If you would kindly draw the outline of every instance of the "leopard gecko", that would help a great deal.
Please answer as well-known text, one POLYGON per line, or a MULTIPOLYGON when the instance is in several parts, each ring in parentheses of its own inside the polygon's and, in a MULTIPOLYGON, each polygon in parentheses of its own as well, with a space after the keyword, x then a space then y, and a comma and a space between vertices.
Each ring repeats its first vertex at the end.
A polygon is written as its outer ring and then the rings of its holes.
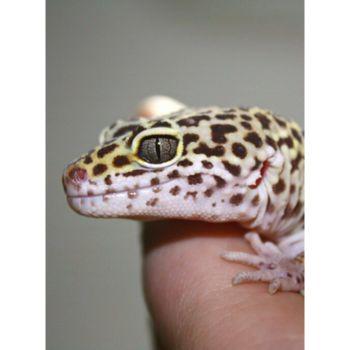
POLYGON ((146 100, 139 110, 139 117, 127 121, 119 120, 103 130, 100 136, 100 145, 66 166, 63 176, 63 183, 69 205, 78 213, 93 217, 113 217, 139 219, 186 219, 213 222, 235 222, 248 229, 245 238, 254 250, 254 254, 233 251, 223 252, 220 257, 228 261, 254 266, 257 270, 238 273, 233 279, 233 284, 257 281, 267 282, 271 295, 279 290, 302 292, 304 288, 304 159, 303 134, 298 124, 287 120, 267 110, 256 107, 248 108, 239 107, 229 108, 210 107, 200 108, 189 108, 181 103, 166 97, 158 96, 146 100))

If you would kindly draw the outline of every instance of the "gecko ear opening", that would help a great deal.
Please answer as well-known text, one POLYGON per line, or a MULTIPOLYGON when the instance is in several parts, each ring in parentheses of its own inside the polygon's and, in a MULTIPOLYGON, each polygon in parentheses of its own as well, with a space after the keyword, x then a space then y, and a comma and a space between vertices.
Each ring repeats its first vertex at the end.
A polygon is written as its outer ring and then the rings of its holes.
POLYGON ((139 105, 136 111, 136 115, 133 119, 143 118, 151 120, 159 118, 161 116, 173 113, 186 108, 184 104, 170 97, 166 96, 159 95, 155 95, 147 98, 142 101, 139 105))

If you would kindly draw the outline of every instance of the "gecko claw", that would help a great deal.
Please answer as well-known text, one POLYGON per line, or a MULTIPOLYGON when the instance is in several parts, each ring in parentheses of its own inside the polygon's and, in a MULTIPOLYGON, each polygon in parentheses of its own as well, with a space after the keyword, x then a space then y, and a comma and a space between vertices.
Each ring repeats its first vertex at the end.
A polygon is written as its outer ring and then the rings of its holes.
POLYGON ((280 289, 281 285, 281 281, 278 279, 276 279, 272 281, 269 285, 268 290, 269 294, 273 295, 274 294, 280 289))

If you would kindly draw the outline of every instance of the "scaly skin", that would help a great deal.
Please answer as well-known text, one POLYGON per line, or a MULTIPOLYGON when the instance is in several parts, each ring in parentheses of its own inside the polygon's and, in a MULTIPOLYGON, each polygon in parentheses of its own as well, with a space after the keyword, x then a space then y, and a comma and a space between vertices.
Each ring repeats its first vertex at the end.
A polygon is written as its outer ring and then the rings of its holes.
POLYGON ((245 236, 258 255, 249 255, 237 252, 227 252, 221 255, 224 259, 256 266, 260 271, 239 274, 232 280, 235 284, 247 281, 268 281, 271 294, 279 289, 297 291, 303 290, 303 235, 301 229, 303 225, 304 191, 303 183, 304 169, 303 137, 300 127, 294 122, 285 120, 269 111, 257 107, 249 108, 229 108, 209 107, 197 109, 183 108, 170 114, 159 117, 141 118, 131 121, 119 121, 104 129, 100 137, 100 145, 67 166, 63 176, 63 180, 69 204, 75 211, 84 215, 96 217, 124 217, 138 219, 161 219, 170 218, 198 220, 214 222, 237 222, 252 231, 245 236), (274 242, 262 243, 258 233, 274 242), (157 162, 148 158, 153 157, 164 157, 157 162), (166 138, 162 147, 161 140, 166 138))

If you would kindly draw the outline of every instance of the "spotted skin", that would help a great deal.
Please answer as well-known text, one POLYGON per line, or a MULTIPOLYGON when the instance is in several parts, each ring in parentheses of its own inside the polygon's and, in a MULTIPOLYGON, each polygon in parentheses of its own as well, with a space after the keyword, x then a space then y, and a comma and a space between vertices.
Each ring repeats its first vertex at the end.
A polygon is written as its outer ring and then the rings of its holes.
MULTIPOLYGON (((100 145, 67 166, 64 172, 63 181, 69 205, 80 214, 96 217, 124 217, 138 219, 148 218, 157 219, 172 218, 222 222, 233 221, 276 242, 276 248, 283 237, 289 237, 303 225, 304 199, 304 159, 303 136, 301 129, 295 122, 286 120, 270 111, 256 107, 248 108, 227 108, 212 107, 199 109, 182 109, 171 114, 151 119, 142 118, 131 121, 119 121, 104 129, 100 137, 100 145), (179 142, 176 155, 168 162, 156 165, 147 163, 139 157, 138 149, 142 138, 168 134, 179 142)), ((286 278, 280 274, 268 280, 279 290, 302 290, 301 283, 281 283, 286 278)), ((293 264, 304 252, 299 249, 289 260, 293 264)), ((232 254, 222 256, 228 260, 236 261, 232 254)), ((304 277, 300 267, 297 277, 299 281, 304 277)))

